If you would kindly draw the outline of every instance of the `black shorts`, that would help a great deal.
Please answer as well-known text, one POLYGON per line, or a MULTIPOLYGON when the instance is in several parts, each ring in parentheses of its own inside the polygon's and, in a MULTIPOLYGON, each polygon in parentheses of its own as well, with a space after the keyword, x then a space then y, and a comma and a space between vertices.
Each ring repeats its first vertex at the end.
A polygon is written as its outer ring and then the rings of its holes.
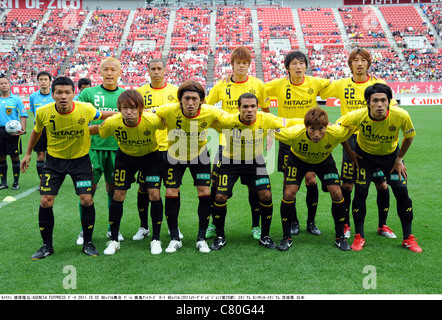
MULTIPOLYGON (((344 148, 343 150, 343 157, 341 169, 341 178, 343 182, 355 183, 355 177, 356 173, 353 165, 350 158, 344 148)), ((385 175, 380 168, 376 168, 375 172, 374 172, 372 181, 376 183, 381 183, 386 181, 385 175)), ((356 134, 353 134, 347 141, 351 149, 355 152, 356 140, 356 134)), ((358 161, 359 164, 359 158, 358 161)))
POLYGON ((284 172, 287 164, 288 156, 290 152, 291 147, 288 145, 281 142, 279 142, 278 161, 278 172, 284 172))
POLYGON ((40 184, 40 195, 57 195, 60 188, 65 179, 66 175, 70 175, 74 185, 77 195, 84 194, 92 194, 92 167, 89 155, 86 155, 80 158, 74 159, 62 159, 53 157, 47 154, 46 159, 43 166, 40 184))
POLYGON ((46 128, 43 128, 42 133, 33 150, 36 152, 46 152, 47 150, 47 141, 46 128))
POLYGON ((371 181, 375 181, 373 180, 379 169, 383 173, 388 184, 392 187, 403 187, 407 185, 407 180, 403 177, 399 181, 399 174, 396 172, 390 173, 391 168, 394 166, 394 163, 399 152, 399 147, 392 153, 388 155, 374 155, 364 152, 357 143, 356 146, 355 151, 364 158, 358 160, 359 168, 356 172, 355 177, 355 185, 360 187, 364 187, 368 188, 371 181))
MULTIPOLYGON (((157 151, 160 153, 161 159, 161 173, 160 177, 164 185, 166 171, 167 153, 167 151, 157 151)), ((144 172, 138 171, 137 182, 138 183, 141 185, 142 185, 145 183, 145 179, 143 173, 144 172)))
POLYGON ((260 161, 254 161, 253 163, 235 164, 231 163, 233 160, 223 158, 217 171, 218 174, 215 182, 217 186, 217 193, 231 196, 234 185, 239 177, 241 178, 241 183, 249 186, 256 191, 271 190, 270 178, 267 172, 264 160, 260 161))
POLYGON ((336 165, 335 161, 331 155, 324 160, 320 163, 316 164, 310 164, 305 162, 301 160, 292 152, 290 152, 288 158, 287 162, 287 166, 284 173, 284 185, 300 185, 303 179, 307 172, 314 172, 321 181, 322 185, 322 190, 327 192, 326 186, 331 185, 340 185, 340 179, 336 165))
POLYGON ((179 188, 182 183, 182 178, 187 168, 189 169, 194 181, 194 186, 210 186, 211 182, 211 172, 210 157, 209 153, 206 149, 197 159, 193 159, 187 162, 179 161, 172 159, 172 161, 169 159, 170 155, 168 155, 168 160, 166 163, 165 183, 166 188, 179 188), (207 164, 207 159, 210 161, 207 164))
POLYGON ((13 136, 6 132, 5 127, 0 127, 0 155, 18 155, 22 153, 21 138, 21 136, 13 136))
POLYGON ((118 149, 116 154, 114 174, 114 182, 116 190, 126 190, 130 189, 131 185, 134 181, 135 174, 139 171, 141 172, 139 176, 139 183, 148 189, 159 189, 161 184, 161 156, 159 151, 152 152, 144 156, 136 157, 128 155, 118 149))

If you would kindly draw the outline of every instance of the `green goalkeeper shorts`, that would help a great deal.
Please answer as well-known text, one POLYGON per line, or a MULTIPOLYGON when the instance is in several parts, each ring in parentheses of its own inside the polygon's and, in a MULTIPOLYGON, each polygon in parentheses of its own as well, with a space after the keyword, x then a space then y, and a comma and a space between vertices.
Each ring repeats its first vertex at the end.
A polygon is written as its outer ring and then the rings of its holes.
POLYGON ((104 175, 105 182, 110 184, 114 184, 114 169, 115 165, 116 151, 112 150, 113 151, 107 150, 90 150, 89 154, 91 161, 93 169, 93 184, 97 185, 102 175, 104 175))

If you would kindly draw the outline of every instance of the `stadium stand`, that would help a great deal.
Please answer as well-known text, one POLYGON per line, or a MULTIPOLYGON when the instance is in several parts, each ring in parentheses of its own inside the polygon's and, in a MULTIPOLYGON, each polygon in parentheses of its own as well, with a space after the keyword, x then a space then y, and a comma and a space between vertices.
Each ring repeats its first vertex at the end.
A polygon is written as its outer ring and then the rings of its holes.
POLYGON ((410 66, 412 71, 417 78, 422 79, 426 81, 437 80, 442 80, 442 49, 430 48, 425 48, 423 49, 405 49, 404 54, 410 66))
POLYGON ((216 29, 216 48, 214 62, 214 82, 218 81, 224 75, 232 72, 230 61, 230 56, 232 52, 237 46, 242 45, 246 46, 250 51, 252 55, 252 60, 249 70, 249 74, 256 77, 256 71, 255 58, 253 46, 253 36, 251 10, 252 9, 241 6, 221 6, 217 8, 216 29))
POLYGON ((330 8, 299 8, 298 12, 304 36, 306 47, 311 48, 316 44, 320 44, 324 47, 344 47, 344 45, 339 28, 332 9, 330 8))
POLYGON ((184 7, 177 10, 171 42, 171 46, 166 65, 166 73, 171 83, 179 85, 179 84, 191 78, 199 81, 204 87, 206 83, 208 55, 209 51, 210 19, 211 9, 191 8, 184 7))
POLYGON ((299 49, 298 40, 296 36, 296 30, 294 22, 293 15, 291 8, 285 7, 258 7, 257 10, 261 52, 263 63, 263 80, 266 82, 272 79, 281 77, 286 74, 285 69, 281 65, 283 62, 285 54, 289 51, 283 50, 270 50, 269 43, 269 39, 289 39, 291 50, 299 49), (275 17, 279 17, 276 20, 275 17))
POLYGON ((403 38, 406 36, 426 36, 428 43, 434 46, 435 44, 435 38, 431 31, 421 17, 414 6, 383 6, 379 8, 383 15, 393 35, 398 46, 403 47, 405 46, 403 38))
POLYGON ((95 83, 100 80, 99 73, 99 62, 105 57, 114 56, 121 40, 124 28, 128 18, 129 10, 96 10, 92 13, 92 17, 89 22, 81 39, 78 49, 70 59, 68 68, 65 71, 65 75, 72 77, 75 82, 84 77, 88 77, 95 83))
MULTIPOLYGON (((45 69, 54 77, 58 75, 61 67, 66 57, 74 52, 74 44, 79 32, 79 27, 83 24, 85 17, 84 11, 79 12, 72 10, 53 10, 50 14, 47 21, 42 27, 33 43, 31 48, 25 51, 20 62, 13 69, 20 70, 26 75, 27 83, 36 83, 35 77, 41 69, 45 69)), ((15 74, 12 74, 12 79, 15 80, 15 74)))
POLYGON ((369 6, 365 6, 363 7, 342 7, 338 8, 341 17, 345 27, 347 35, 351 44, 356 44, 360 46, 376 48, 383 47, 390 47, 390 46, 385 33, 374 11, 373 7, 369 6))
POLYGON ((315 7, 296 8, 245 4, 236 6, 197 7, 189 6, 179 7, 155 6, 132 10, 133 21, 129 21, 130 10, 97 9, 93 11, 73 10, 11 9, 4 13, 0 22, 0 40, 15 40, 12 50, 4 51, 1 45, 0 71, 9 75, 13 85, 20 84, 35 85, 35 75, 44 68, 55 76, 62 72, 77 81, 82 77, 90 77, 94 83, 100 80, 98 73, 99 63, 104 57, 115 56, 121 61, 123 72, 120 83, 140 85, 149 81, 147 73, 147 62, 153 58, 164 58, 168 81, 177 85, 192 77, 204 85, 214 83, 224 74, 230 72, 230 54, 237 45, 245 45, 250 48, 253 58, 249 74, 262 77, 266 81, 287 75, 282 62, 288 50, 272 50, 271 40, 289 40, 290 50, 300 49, 308 54, 312 65, 307 74, 335 79, 351 75, 346 62, 349 51, 357 45, 371 50, 373 61, 371 71, 387 81, 402 82, 418 79, 422 81, 440 81, 442 65, 440 44, 442 32, 442 4, 391 5, 375 7, 342 6, 335 9, 315 7), (425 47, 420 49, 408 49, 404 41, 404 36, 423 36, 426 40, 425 47), (136 41, 155 40, 151 47, 138 48, 136 41), (207 79, 209 60, 214 67, 214 79, 207 79), (211 14, 216 11, 215 30, 211 30, 211 14), (262 69, 257 70, 256 56, 262 57, 262 69), (210 45, 211 31, 215 36, 215 45, 210 45), (302 34, 303 38, 297 38, 297 31, 302 34), (344 43, 344 36, 349 39, 349 43, 344 43), (343 22, 340 29, 337 18, 343 22), (379 14, 386 20, 385 25, 379 14), (127 37, 122 37, 125 29, 127 37), (394 41, 389 38, 392 33, 394 41))
POLYGON ((150 8, 148 9, 138 8, 136 12, 134 20, 131 26, 126 42, 123 47, 120 59, 122 66, 122 74, 121 81, 124 83, 137 83, 142 84, 150 80, 147 72, 148 62, 153 58, 161 58, 161 53, 164 48, 164 44, 166 36, 170 12, 170 8, 150 8), (155 46, 153 50, 149 49, 139 49, 133 51, 135 41, 142 41, 145 40, 155 40, 155 46))

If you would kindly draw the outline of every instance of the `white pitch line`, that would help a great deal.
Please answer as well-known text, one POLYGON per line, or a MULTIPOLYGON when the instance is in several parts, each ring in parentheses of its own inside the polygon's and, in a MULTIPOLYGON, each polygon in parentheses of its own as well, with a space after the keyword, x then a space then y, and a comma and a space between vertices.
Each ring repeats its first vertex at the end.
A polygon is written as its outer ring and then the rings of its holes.
MULTIPOLYGON (((21 193, 14 197, 17 201, 18 200, 25 197, 38 190, 39 190, 39 186, 36 186, 22 193, 21 193)), ((0 208, 2 208, 2 207, 12 203, 16 201, 12 201, 10 202, 1 202, 0 204, 0 208)))

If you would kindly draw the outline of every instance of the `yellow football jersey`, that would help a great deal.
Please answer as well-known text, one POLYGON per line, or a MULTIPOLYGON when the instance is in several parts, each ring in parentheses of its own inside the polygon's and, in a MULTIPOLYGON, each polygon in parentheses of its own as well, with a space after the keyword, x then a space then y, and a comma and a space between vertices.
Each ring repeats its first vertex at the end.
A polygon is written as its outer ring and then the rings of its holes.
MULTIPOLYGON (((386 84, 384 80, 373 76, 369 76, 365 82, 355 82, 352 77, 340 79, 332 82, 329 86, 320 92, 321 99, 326 99, 332 97, 339 99, 341 104, 341 115, 345 115, 349 112, 366 107, 367 105, 364 97, 364 93, 367 87, 374 85, 375 83, 379 83, 386 84)), ((390 107, 399 103, 395 99, 394 98, 390 102, 390 107)))
POLYGON ((34 129, 38 134, 45 126, 48 143, 47 151, 49 155, 57 158, 66 159, 74 159, 79 158, 88 154, 91 144, 91 139, 88 125, 90 121, 96 120, 101 118, 101 112, 95 108, 92 104, 83 102, 73 101, 73 110, 69 113, 65 114, 59 113, 56 109, 54 102, 41 107, 36 112, 34 129))
POLYGON ((144 156, 145 155, 158 150, 159 146, 156 137, 156 132, 158 128, 164 128, 163 121, 157 116, 151 113, 143 112, 139 119, 138 125, 131 127, 125 124, 121 113, 113 115, 100 125, 99 129, 99 133, 102 138, 106 138, 112 136, 118 141, 118 145, 122 152, 128 155, 136 157, 144 156))
POLYGON ((267 131, 271 129, 275 129, 287 127, 302 123, 303 123, 304 119, 287 119, 278 117, 270 113, 257 112, 256 119, 252 124, 246 124, 241 122, 239 113, 235 114, 225 114, 220 120, 213 123, 212 127, 219 132, 222 132, 226 138, 227 144, 223 151, 223 156, 235 160, 252 160, 262 155, 264 147, 264 140, 267 135, 267 131))
POLYGON ((356 110, 345 115, 338 119, 336 123, 348 127, 354 127, 358 129, 357 138, 357 142, 361 149, 369 154, 378 155, 388 155, 395 151, 398 145, 399 137, 399 131, 403 132, 404 138, 410 138, 416 135, 410 116, 407 111, 401 108, 393 106, 390 106, 389 112, 387 116, 384 120, 373 120, 370 118, 368 108, 356 110))
POLYGON ((277 98, 278 104, 278 116, 288 118, 304 118, 305 113, 311 108, 316 106, 318 93, 330 84, 330 80, 317 77, 305 76, 302 84, 296 85, 292 84, 289 79, 283 78, 275 79, 265 84, 265 88, 268 94, 277 98))
POLYGON ((238 113, 238 98, 244 93, 253 93, 258 99, 258 104, 263 108, 268 108, 270 104, 270 101, 267 93, 264 87, 264 83, 261 80, 251 76, 248 76, 247 80, 243 82, 234 82, 230 79, 229 83, 219 80, 211 90, 206 98, 205 103, 213 106, 219 102, 222 102, 221 108, 228 113, 233 114, 238 113))
POLYGON ((208 129, 212 123, 222 117, 223 111, 210 105, 202 104, 198 113, 195 117, 189 118, 183 115, 179 102, 172 104, 167 104, 154 109, 151 111, 161 118, 165 120, 168 134, 168 154, 174 159, 182 161, 189 161, 200 155, 205 149, 207 142, 208 129))
MULTIPOLYGON (((150 83, 136 89, 143 97, 145 109, 149 109, 153 108, 158 107, 165 104, 178 102, 177 93, 178 87, 172 84, 166 83, 165 87, 159 88, 153 88, 150 83)), ((166 129, 161 130, 157 130, 156 136, 159 146, 159 151, 166 151, 168 146, 166 129)))
POLYGON ((305 125, 297 125, 285 129, 277 130, 275 134, 276 139, 286 144, 291 146, 291 150, 298 158, 307 163, 312 164, 318 164, 325 160, 332 152, 335 147, 344 141, 346 141, 353 133, 354 129, 340 126, 338 125, 327 126, 327 130, 323 139, 317 143, 310 140, 307 135, 305 125))
MULTIPOLYGON (((270 104, 270 99, 264 87, 263 81, 252 76, 248 76, 246 81, 242 82, 233 82, 230 77, 229 83, 219 80, 211 90, 206 98, 205 103, 211 105, 216 105, 221 101, 221 109, 230 114, 234 114, 238 113, 238 98, 244 93, 253 93, 258 99, 258 103, 261 108, 268 108, 270 104)), ((225 141, 222 134, 220 134, 220 144, 225 145, 225 141)))

